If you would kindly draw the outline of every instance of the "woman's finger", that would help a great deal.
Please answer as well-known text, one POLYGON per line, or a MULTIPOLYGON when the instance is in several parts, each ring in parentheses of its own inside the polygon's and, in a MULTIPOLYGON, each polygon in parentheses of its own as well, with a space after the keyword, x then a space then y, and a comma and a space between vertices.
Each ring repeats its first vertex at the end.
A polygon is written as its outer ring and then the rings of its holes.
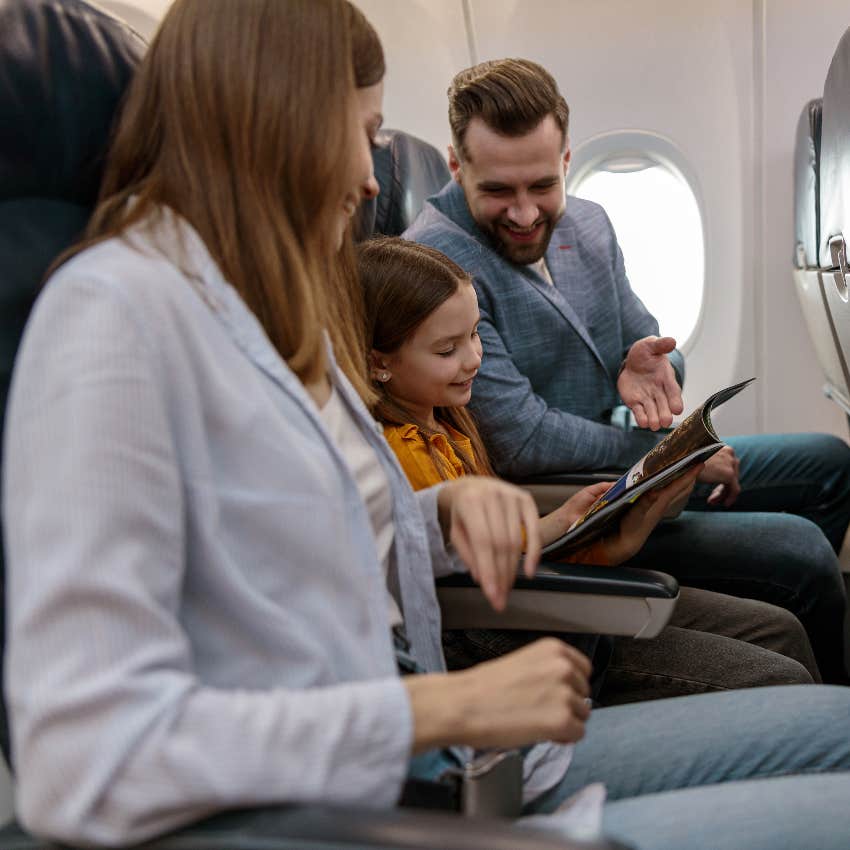
POLYGON ((525 534, 525 554, 523 562, 524 574, 531 579, 535 574, 541 555, 542 542, 540 532, 540 525, 538 512, 533 499, 530 495, 526 494, 527 498, 522 499, 521 510, 521 519, 525 534))
POLYGON ((513 493, 496 492, 487 502, 485 507, 491 540, 491 562, 488 569, 489 600, 495 609, 500 611, 504 609, 521 551, 521 524, 513 493))

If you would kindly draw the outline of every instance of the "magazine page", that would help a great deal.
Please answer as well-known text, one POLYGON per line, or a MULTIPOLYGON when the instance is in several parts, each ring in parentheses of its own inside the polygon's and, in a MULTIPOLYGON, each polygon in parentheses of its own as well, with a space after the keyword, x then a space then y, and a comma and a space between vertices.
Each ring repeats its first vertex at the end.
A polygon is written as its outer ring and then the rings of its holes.
POLYGON ((734 396, 755 379, 752 378, 716 392, 711 396, 612 485, 568 531, 566 535, 543 550, 545 555, 565 547, 571 550, 597 536, 602 530, 601 524, 604 518, 606 527, 611 522, 611 512, 606 509, 622 503, 624 510, 643 492, 666 483, 698 462, 703 462, 723 446, 714 430, 711 420, 711 411, 734 396), (580 529, 586 523, 594 528, 580 529))
MULTIPOLYGON (((554 542, 543 548, 542 553, 545 557, 554 558, 564 557, 575 550, 584 546, 602 534, 611 525, 618 521, 623 513, 644 493, 663 486, 684 473, 697 463, 701 463, 725 446, 720 442, 716 442, 699 449, 653 476, 646 477, 634 485, 620 492, 619 497, 605 498, 598 500, 588 513, 573 525, 567 533, 554 542)), ((610 489, 619 485, 625 476, 610 489)))

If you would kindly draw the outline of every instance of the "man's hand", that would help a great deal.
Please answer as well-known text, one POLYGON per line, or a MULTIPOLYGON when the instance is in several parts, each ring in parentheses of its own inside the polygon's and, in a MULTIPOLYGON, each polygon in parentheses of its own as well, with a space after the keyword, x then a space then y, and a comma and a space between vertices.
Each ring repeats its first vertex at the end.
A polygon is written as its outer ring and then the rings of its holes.
POLYGON ((704 469, 698 478, 699 482, 716 484, 707 500, 710 505, 721 505, 729 508, 736 500, 741 491, 739 480, 739 461, 733 449, 729 446, 725 446, 705 462, 704 469))
POLYGON ((541 543, 538 513, 533 499, 529 493, 513 485, 490 477, 466 476, 442 485, 438 498, 438 506, 441 522, 457 552, 495 610, 502 611, 507 603, 507 596, 513 585, 524 547, 524 572, 529 578, 534 575, 540 555, 541 543))
POLYGON ((673 416, 683 412, 681 391, 676 380, 674 371, 667 355, 675 349, 676 343, 672 337, 649 336, 636 341, 630 348, 617 381, 617 389, 622 400, 633 412, 638 425, 643 428, 654 430, 671 425, 673 416))

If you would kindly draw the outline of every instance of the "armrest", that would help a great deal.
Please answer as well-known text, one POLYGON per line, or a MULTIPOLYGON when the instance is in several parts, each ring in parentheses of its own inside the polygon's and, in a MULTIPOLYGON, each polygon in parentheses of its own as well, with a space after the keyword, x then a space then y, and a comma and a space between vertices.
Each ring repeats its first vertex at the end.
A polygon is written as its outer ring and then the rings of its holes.
POLYGON ((539 512, 541 516, 552 512, 582 488, 600 482, 614 482, 622 475, 623 471, 611 470, 603 470, 594 472, 559 473, 511 479, 516 484, 529 491, 535 500, 539 512))
POLYGON ((543 564, 534 579, 518 576, 504 612, 497 612, 492 609, 479 588, 467 573, 458 573, 437 580, 437 590, 442 612, 443 627, 449 629, 494 629, 606 634, 643 638, 655 637, 668 622, 677 601, 679 589, 675 579, 663 573, 626 567, 543 564))
MULTIPOLYGON (((135 850, 517 850, 520 846, 524 850, 629 850, 623 844, 611 841, 578 842, 557 836, 550 832, 512 826, 504 821, 396 809, 388 811, 368 811, 318 806, 269 808, 221 814, 156 840, 135 846, 135 850)), ((57 845, 31 837, 13 823, 0 830, 0 850, 59 850, 57 845)))

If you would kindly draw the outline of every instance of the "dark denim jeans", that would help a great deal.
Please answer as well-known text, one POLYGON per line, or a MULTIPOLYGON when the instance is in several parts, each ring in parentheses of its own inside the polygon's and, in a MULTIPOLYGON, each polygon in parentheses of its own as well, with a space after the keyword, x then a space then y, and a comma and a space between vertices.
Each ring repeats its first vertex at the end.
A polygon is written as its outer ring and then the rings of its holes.
POLYGON ((663 570, 677 577, 685 585, 771 602, 795 613, 807 629, 824 682, 847 682, 843 658, 844 585, 836 555, 850 520, 850 449, 841 439, 819 434, 786 434, 737 437, 727 440, 740 457, 742 493, 732 508, 710 508, 705 501, 712 487, 699 485, 683 515, 658 527, 629 565, 663 570))

